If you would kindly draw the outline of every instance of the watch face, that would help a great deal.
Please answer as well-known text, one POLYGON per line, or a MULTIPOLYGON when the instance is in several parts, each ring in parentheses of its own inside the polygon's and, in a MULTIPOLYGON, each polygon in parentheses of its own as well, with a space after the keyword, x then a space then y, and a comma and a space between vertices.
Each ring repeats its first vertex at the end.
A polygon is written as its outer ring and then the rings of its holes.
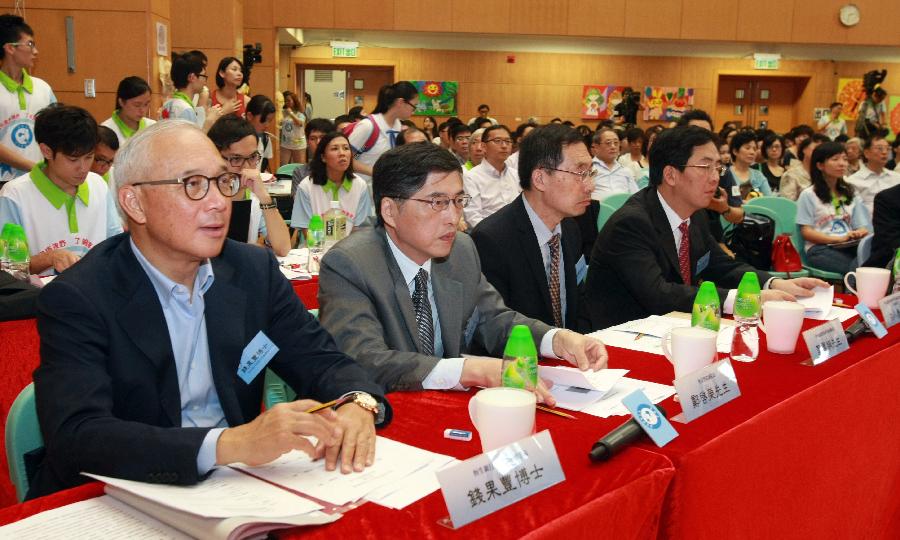
POLYGON ((377 402, 372 396, 368 394, 361 393, 356 395, 354 402, 363 408, 372 412, 376 412, 378 407, 377 402))

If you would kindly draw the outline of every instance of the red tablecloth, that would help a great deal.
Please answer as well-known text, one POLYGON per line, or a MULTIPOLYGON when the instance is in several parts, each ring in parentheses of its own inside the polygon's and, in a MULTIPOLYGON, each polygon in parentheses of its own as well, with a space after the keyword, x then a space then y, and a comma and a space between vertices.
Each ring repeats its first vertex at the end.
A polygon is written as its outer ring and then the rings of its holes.
MULTIPOLYGON (((567 480, 528 499, 466 526, 457 533, 437 524, 438 520, 448 515, 441 493, 437 492, 403 510, 391 510, 370 503, 351 511, 338 521, 322 527, 280 533, 280 537, 365 538, 405 537, 430 538, 452 537, 505 538, 528 536, 535 538, 596 538, 599 531, 612 538, 652 539, 656 537, 660 507, 674 471, 668 459, 658 453, 637 448, 627 449, 613 461, 600 465, 591 464, 586 455, 591 445, 603 432, 622 420, 592 419, 572 420, 538 412, 537 430, 550 429, 567 480)), ((480 442, 476 436, 470 443, 443 439, 443 430, 449 426, 473 430, 466 407, 472 393, 419 392, 390 395, 396 421, 380 433, 384 436, 464 459, 480 453, 480 442)), ((41 511, 99 495, 99 484, 91 484, 4 509, 0 513, 0 525, 15 521, 41 511)))
POLYGON ((319 306, 317 297, 318 289, 318 276, 313 276, 311 280, 292 280, 291 284, 295 292, 300 298, 307 309, 317 309, 319 306))

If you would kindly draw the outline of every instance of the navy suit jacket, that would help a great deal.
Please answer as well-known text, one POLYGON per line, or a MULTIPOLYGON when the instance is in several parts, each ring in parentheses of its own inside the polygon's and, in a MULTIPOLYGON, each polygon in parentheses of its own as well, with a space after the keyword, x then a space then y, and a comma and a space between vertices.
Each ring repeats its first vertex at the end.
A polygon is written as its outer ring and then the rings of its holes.
MULTIPOLYGON (((110 238, 94 248, 79 262, 44 288, 38 300, 38 328, 41 339, 41 363, 34 375, 37 411, 47 453, 30 486, 29 497, 40 496, 87 481, 81 471, 147 482, 190 484, 198 482, 197 455, 208 428, 182 428, 177 372, 165 318, 155 288, 133 254, 127 233, 110 238)), ((326 402, 352 390, 364 390, 383 400, 383 391, 362 367, 338 350, 332 338, 307 311, 280 272, 272 255, 260 248, 227 240, 220 256, 211 261, 216 280, 203 297, 213 380, 229 427, 251 422, 261 411, 264 371, 248 384, 236 375, 243 348, 262 330, 280 350, 267 364, 301 396, 326 402)), ((386 420, 391 408, 385 403, 386 420)))

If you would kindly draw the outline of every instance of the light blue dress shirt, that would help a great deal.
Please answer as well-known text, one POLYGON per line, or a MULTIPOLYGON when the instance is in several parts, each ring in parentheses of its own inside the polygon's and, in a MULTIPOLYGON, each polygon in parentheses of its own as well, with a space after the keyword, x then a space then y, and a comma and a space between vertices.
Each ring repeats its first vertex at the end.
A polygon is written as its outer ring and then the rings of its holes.
POLYGON ((562 321, 564 327, 566 322, 566 292, 565 267, 562 249, 561 224, 558 223, 555 228, 551 231, 535 212, 528 202, 526 197, 523 196, 523 201, 527 215, 537 238, 537 241, 540 249, 548 285, 550 281, 551 262, 550 253, 548 242, 554 234, 560 234, 559 283, 559 289, 562 321))
POLYGON ((137 260, 148 276, 158 296, 167 325, 176 367, 180 398, 182 427, 212 427, 204 439, 197 457, 198 474, 204 475, 215 466, 217 440, 228 425, 215 386, 211 369, 205 317, 205 302, 203 296, 215 281, 210 261, 199 266, 192 290, 170 279, 152 265, 131 239, 131 247, 137 260))

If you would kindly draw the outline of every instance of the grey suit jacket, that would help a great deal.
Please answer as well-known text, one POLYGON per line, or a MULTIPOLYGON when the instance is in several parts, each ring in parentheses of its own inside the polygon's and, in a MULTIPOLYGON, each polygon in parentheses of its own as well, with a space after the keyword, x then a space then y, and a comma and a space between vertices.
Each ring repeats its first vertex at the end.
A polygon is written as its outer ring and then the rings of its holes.
MULTIPOLYGON (((417 390, 422 388, 422 382, 438 363, 439 358, 423 354, 410 293, 387 242, 385 228, 379 227, 357 231, 330 249, 322 260, 319 278, 320 321, 335 339, 341 350, 372 371, 375 379, 389 390, 417 390)), ((474 244, 467 235, 458 233, 448 258, 432 260, 432 283, 442 336, 445 358, 458 357, 477 342, 493 356, 501 356, 510 331, 516 323, 530 326, 536 345, 551 328, 542 322, 527 318, 507 308, 499 294, 484 278, 474 244)))

